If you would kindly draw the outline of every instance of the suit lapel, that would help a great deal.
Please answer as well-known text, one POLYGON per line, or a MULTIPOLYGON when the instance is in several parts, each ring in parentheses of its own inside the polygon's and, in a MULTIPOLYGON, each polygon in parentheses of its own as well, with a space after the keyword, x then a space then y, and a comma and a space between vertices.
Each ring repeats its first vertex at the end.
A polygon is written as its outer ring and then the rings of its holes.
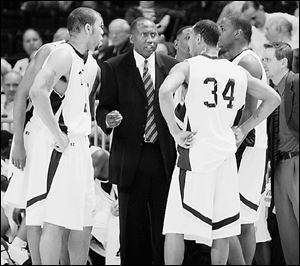
POLYGON ((165 75, 165 71, 163 63, 161 58, 159 54, 155 53, 155 91, 157 95, 159 90, 159 89, 164 79, 165 75))
POLYGON ((140 74, 139 70, 136 66, 136 64, 133 53, 133 49, 132 48, 128 54, 128 60, 126 60, 128 68, 127 67, 128 77, 129 78, 131 77, 133 81, 133 84, 138 90, 142 95, 145 100, 147 101, 146 93, 144 88, 144 84, 140 74))

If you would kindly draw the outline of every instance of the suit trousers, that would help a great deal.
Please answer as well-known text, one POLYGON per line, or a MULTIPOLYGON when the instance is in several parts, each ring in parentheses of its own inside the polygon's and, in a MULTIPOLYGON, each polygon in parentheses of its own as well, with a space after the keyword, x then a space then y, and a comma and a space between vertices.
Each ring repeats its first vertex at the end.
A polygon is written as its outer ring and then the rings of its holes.
POLYGON ((139 165, 132 185, 128 188, 118 187, 119 199, 120 231, 120 242, 121 264, 126 265, 130 264, 160 265, 164 265, 164 237, 162 234, 163 222, 165 211, 169 187, 165 174, 164 166, 158 141, 155 144, 143 143, 139 165))
POLYGON ((274 197, 279 233, 285 260, 287 265, 299 265, 299 155, 286 160, 281 160, 278 164, 275 171, 274 186, 274 197))

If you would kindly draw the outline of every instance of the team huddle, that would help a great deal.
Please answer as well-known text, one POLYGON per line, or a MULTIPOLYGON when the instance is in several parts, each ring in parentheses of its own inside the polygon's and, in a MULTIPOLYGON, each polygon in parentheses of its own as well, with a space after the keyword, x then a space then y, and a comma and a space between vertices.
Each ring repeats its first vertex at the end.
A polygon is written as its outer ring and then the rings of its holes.
POLYGON ((72 264, 86 264, 87 260, 95 206, 94 173, 89 145, 94 97, 100 101, 96 111, 96 122, 107 135, 113 134, 109 162, 109 180, 118 187, 121 264, 182 264, 184 256, 184 240, 191 240, 211 246, 211 264, 248 264, 252 262, 254 243, 240 244, 237 237, 247 231, 250 237, 254 233, 252 225, 258 218, 258 209, 265 170, 267 142, 266 118, 281 104, 280 95, 268 85, 266 73, 260 58, 251 50, 247 48, 251 37, 251 25, 241 19, 233 17, 223 19, 219 25, 209 20, 201 20, 189 29, 188 45, 190 57, 181 62, 163 54, 155 53, 158 35, 156 25, 148 18, 138 18, 131 24, 130 39, 134 48, 127 53, 105 61, 100 69, 91 52, 102 43, 103 21, 101 15, 93 9, 80 7, 72 11, 67 20, 71 40, 45 44, 40 48, 31 62, 20 85, 26 98, 30 99, 33 109, 32 116, 25 124, 25 104, 13 112, 19 112, 19 122, 14 124, 15 132, 11 156, 13 174, 4 201, 26 210, 26 222, 29 247, 33 264, 59 264, 62 250, 65 246, 72 264), (255 135, 255 143, 241 149, 253 130, 255 135), (225 53, 235 52, 230 61, 220 56, 220 50, 225 53), (18 159, 20 151, 26 152, 26 161, 18 159), (237 152, 241 152, 241 161, 237 163, 237 152), (241 118, 236 122, 238 111, 242 111, 241 118))

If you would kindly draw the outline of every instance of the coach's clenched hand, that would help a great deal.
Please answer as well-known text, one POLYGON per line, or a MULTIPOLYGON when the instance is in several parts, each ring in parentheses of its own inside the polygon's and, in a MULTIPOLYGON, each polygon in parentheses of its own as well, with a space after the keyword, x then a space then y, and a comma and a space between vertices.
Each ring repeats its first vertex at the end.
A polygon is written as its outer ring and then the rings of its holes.
POLYGON ((116 110, 115 110, 111 112, 106 115, 106 122, 107 128, 114 128, 118 126, 121 122, 123 118, 121 114, 116 110))

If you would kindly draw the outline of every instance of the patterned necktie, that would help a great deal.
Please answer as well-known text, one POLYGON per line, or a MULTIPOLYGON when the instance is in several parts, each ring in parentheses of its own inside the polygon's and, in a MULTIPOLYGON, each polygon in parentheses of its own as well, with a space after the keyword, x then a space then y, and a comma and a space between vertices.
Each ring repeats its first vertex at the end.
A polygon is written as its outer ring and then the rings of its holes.
POLYGON ((272 146, 273 153, 272 153, 275 164, 276 163, 278 158, 277 157, 278 153, 279 139, 279 105, 273 112, 272 117, 273 115, 273 148, 272 146))
POLYGON ((148 102, 147 122, 146 124, 144 137, 146 142, 154 143, 158 138, 158 133, 156 128, 156 124, 154 118, 154 86, 148 68, 147 61, 146 59, 144 63, 143 78, 143 82, 145 87, 146 95, 148 102))
MULTIPOLYGON (((271 122, 272 128, 271 126, 270 143, 270 153, 271 159, 270 157, 271 167, 271 178, 274 180, 276 165, 277 167, 278 157, 279 137, 279 118, 280 106, 278 106, 273 112, 270 117, 271 118, 271 122)), ((273 189, 273 185, 274 181, 272 184, 272 191, 273 189)))

